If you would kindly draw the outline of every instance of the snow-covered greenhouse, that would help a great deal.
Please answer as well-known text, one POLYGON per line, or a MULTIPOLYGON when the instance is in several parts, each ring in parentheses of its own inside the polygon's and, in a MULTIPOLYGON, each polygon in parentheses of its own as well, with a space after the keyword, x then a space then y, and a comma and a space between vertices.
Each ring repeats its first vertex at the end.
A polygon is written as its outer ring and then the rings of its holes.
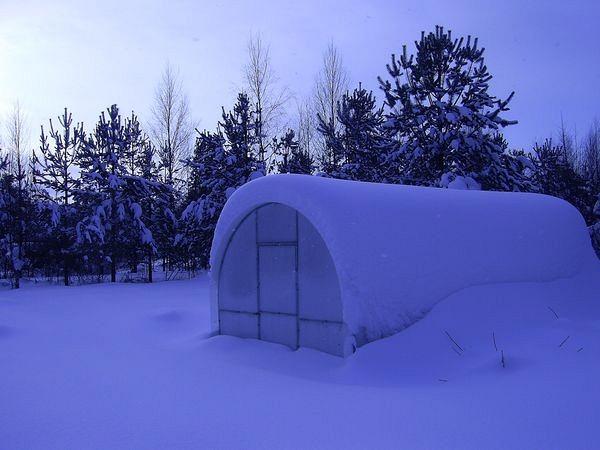
POLYGON ((454 292, 478 284, 553 280, 574 275, 597 264, 582 217, 570 204, 552 197, 532 194, 453 190, 355 182, 300 175, 273 175, 254 180, 236 191, 229 199, 219 219, 212 247, 211 316, 213 332, 280 343, 293 348, 308 347, 341 356, 349 355, 359 346, 402 330, 420 319, 437 303, 454 292))

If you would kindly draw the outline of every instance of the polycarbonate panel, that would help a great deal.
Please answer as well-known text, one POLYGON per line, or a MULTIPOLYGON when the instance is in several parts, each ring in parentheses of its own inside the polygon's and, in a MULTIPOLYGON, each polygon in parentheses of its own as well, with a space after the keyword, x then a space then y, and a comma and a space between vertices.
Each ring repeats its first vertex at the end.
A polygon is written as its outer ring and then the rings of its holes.
POLYGON ((279 312, 291 314, 296 314, 296 246, 259 246, 259 281, 260 310, 268 312, 279 312))
POLYGON ((295 348, 302 346, 345 357, 352 352, 352 340, 343 321, 341 298, 337 272, 325 243, 318 232, 306 218, 291 208, 278 204, 269 204, 257 210, 243 221, 233 235, 222 265, 219 283, 220 333, 248 338, 257 338, 295 348))
POLYGON ((274 203, 259 208, 257 212, 258 216, 258 238, 259 242, 289 242, 296 241, 296 210, 283 205, 274 203))
POLYGON ((283 344, 295 349, 297 346, 297 321, 296 316, 292 316, 277 314, 261 313, 260 324, 261 339, 266 341, 283 344))
POLYGON ((235 232, 226 251, 220 273, 219 286, 219 308, 238 311, 258 312, 257 305, 257 261, 256 238, 256 217, 254 212, 243 221, 235 232))
POLYGON ((236 336, 244 338, 258 338, 258 314, 229 312, 221 310, 219 315, 220 325, 220 330, 221 334, 236 336))
POLYGON ((342 322, 342 308, 340 291, 337 274, 330 254, 321 236, 309 221, 299 213, 298 220, 299 227, 298 260, 299 311, 301 318, 335 321, 342 322))
POLYGON ((346 332, 346 327, 341 323, 320 322, 305 320, 300 320, 299 325, 299 345, 339 356, 345 356, 351 353, 352 349, 345 348, 346 332))

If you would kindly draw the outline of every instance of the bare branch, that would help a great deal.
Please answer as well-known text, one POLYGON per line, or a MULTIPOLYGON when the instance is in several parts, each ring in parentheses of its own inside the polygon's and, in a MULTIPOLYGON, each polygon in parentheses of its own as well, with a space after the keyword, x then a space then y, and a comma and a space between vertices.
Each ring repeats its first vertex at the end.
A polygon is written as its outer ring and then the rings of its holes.
POLYGON ((285 106, 292 97, 287 87, 280 85, 272 64, 269 45, 264 42, 261 36, 257 34, 250 37, 247 47, 248 59, 243 71, 246 90, 257 111, 258 154, 261 161, 265 161, 269 149, 272 145, 272 139, 285 128, 285 106))
POLYGON ((172 185, 177 184, 179 175, 183 167, 182 160, 189 158, 195 125, 192 121, 188 97, 184 91, 178 70, 167 63, 155 92, 154 103, 151 110, 150 134, 157 151, 158 156, 163 174, 164 181, 172 185))
POLYGON ((8 155, 8 167, 11 172, 19 178, 24 178, 27 171, 27 165, 28 155, 25 154, 30 139, 30 135, 27 118, 18 101, 13 106, 13 108, 6 119, 6 128, 7 138, 6 147, 8 155))
MULTIPOLYGON (((323 65, 316 78, 313 94, 313 101, 315 113, 319 115, 325 123, 332 123, 334 128, 337 128, 337 116, 338 104, 348 87, 348 74, 343 62, 341 54, 334 44, 331 42, 323 56, 323 65)), ((325 151, 325 144, 321 139, 320 146, 321 151, 325 151)))

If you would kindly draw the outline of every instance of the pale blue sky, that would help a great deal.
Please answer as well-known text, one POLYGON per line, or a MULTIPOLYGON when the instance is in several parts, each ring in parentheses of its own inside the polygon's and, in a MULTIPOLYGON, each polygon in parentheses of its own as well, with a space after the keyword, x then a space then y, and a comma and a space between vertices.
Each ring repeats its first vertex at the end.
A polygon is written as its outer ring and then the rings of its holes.
POLYGON ((385 66, 392 52, 399 52, 403 43, 411 43, 420 36, 420 30, 431 30, 437 23, 451 28, 455 34, 475 34, 486 49, 488 67, 495 77, 492 92, 503 97, 513 90, 517 92, 508 116, 521 122, 505 132, 512 146, 530 146, 533 141, 556 132, 561 116, 582 135, 594 117, 600 117, 600 9, 598 1, 444 1, 422 0, 329 1, 323 0, 285 1, 201 1, 179 0, 168 1, 0 0, 0 114, 5 113, 17 98, 28 113, 35 145, 40 124, 57 115, 65 105, 90 128, 101 110, 112 103, 118 103, 125 112, 133 109, 143 118, 147 117, 156 82, 167 59, 180 68, 195 118, 201 121, 201 127, 213 128, 219 117, 221 105, 230 106, 240 81, 247 40, 251 32, 260 32, 270 44, 274 66, 281 80, 300 98, 309 91, 320 65, 322 52, 332 39, 340 49, 353 81, 377 90, 376 75, 385 75, 385 66))

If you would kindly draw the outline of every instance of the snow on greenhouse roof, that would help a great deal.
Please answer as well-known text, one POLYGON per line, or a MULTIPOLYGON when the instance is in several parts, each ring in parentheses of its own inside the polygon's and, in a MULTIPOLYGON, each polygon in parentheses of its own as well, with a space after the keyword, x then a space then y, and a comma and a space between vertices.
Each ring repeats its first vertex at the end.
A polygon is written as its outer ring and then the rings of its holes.
POLYGON ((250 182, 233 193, 220 216, 213 243, 210 263, 213 268, 220 264, 229 239, 244 217, 260 206, 270 203, 280 203, 295 209, 309 220, 321 235, 334 261, 341 289, 345 321, 352 330, 368 341, 390 334, 418 320, 443 298, 460 289, 480 284, 528 281, 547 281, 572 276, 588 268, 598 269, 583 218, 573 206, 557 198, 538 194, 471 191, 356 182, 304 175, 271 175, 250 182))

